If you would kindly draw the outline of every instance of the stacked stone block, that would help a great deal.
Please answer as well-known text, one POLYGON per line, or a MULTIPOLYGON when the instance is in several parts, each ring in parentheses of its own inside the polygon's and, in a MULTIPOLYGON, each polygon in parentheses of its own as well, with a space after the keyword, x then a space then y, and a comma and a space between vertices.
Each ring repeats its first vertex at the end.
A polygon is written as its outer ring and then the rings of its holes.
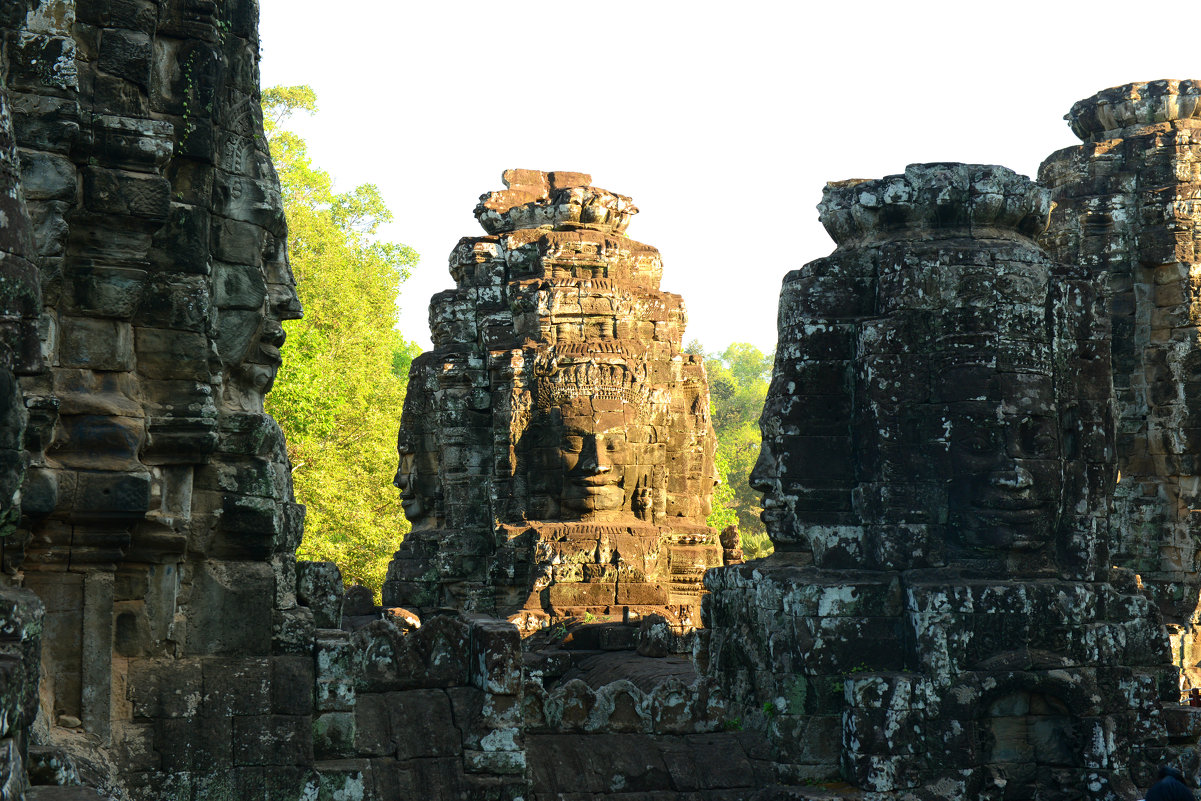
POLYGON ((31 731, 37 714, 40 655, 44 609, 40 601, 30 592, 21 588, 0 586, 0 798, 21 799, 28 786, 27 774, 31 731))
POLYGON ((388 600, 423 608, 386 614, 345 595, 336 566, 294 562, 304 511, 292 501, 284 437, 261 408, 279 360, 280 322, 299 313, 286 261, 281 207, 258 116, 256 6, 249 0, 17 0, 0 8, 0 538, 0 797, 60 798, 95 795, 84 783, 128 799, 290 799, 793 798, 835 793, 883 798, 1135 797, 1155 765, 1201 735, 1200 716, 1171 702, 1177 691, 1155 606, 1181 627, 1179 663, 1191 670, 1190 453, 1195 86, 1191 81, 1127 85, 1078 104, 1071 117, 1086 144, 1052 156, 1042 172, 1060 204, 1038 250, 1047 196, 1003 168, 922 164, 882 181, 831 185, 822 216, 839 249, 785 279, 778 367, 764 418, 765 456, 756 472, 777 556, 711 573, 699 680, 643 663, 618 681, 569 678, 592 647, 632 663, 679 654, 705 569, 740 557, 705 526, 713 450, 701 361, 680 352, 684 313, 678 297, 659 291, 660 254, 624 235, 634 206, 579 174, 514 171, 476 210, 488 236, 463 240, 451 259, 457 288, 435 297, 430 318, 436 350, 417 359, 400 436, 399 484, 415 531, 390 572, 388 600), (570 631, 577 652, 522 653, 525 630, 469 610, 500 612, 531 628, 555 617, 630 614, 627 623, 580 624, 570 631), (1115 335, 1121 482, 1115 487, 1110 321, 1115 335), (776 782, 850 781, 827 790, 767 788, 776 782))
POLYGON ((1196 383, 1201 354, 1197 349, 1198 201, 1201 183, 1201 86, 1195 80, 1138 82, 1108 89, 1075 104, 1066 118, 1083 143, 1051 154, 1039 172, 1057 204, 1041 242, 1056 259, 1081 265, 1097 277, 1107 273, 1112 300, 1112 352, 1117 410, 1117 456, 1121 479, 1116 488, 1109 532, 1114 562, 1135 570, 1156 600, 1173 634, 1174 650, 1188 687, 1201 683, 1196 645, 1201 519, 1201 469, 1197 464, 1201 384, 1196 383))
POLYGON ((685 314, 679 297, 658 290, 663 267, 657 250, 624 234, 635 209, 629 198, 590 186, 588 175, 511 169, 505 173, 506 190, 484 196, 475 211, 488 236, 463 239, 451 255, 450 268, 458 288, 434 296, 430 314, 434 350, 414 360, 399 438, 401 464, 396 478, 413 529, 392 564, 384 590, 386 603, 428 609, 440 606, 499 613, 532 628, 571 614, 607 614, 624 609, 667 612, 681 625, 695 625, 703 571, 722 562, 718 535, 705 525, 715 475, 707 387, 700 358, 681 351, 685 314))

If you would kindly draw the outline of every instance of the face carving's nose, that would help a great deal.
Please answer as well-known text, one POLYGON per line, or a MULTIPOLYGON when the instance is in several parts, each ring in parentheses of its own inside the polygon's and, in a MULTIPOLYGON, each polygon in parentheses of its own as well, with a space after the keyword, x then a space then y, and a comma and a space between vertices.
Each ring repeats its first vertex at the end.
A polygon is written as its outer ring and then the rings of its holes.
POLYGON ((586 475, 594 475, 609 472, 611 468, 611 464, 607 454, 602 449, 594 436, 584 438, 583 446, 578 463, 579 470, 586 475))
POLYGON ((992 473, 989 479, 993 485, 1011 492, 1023 491, 1032 487, 1034 482, 1033 477, 1029 472, 1020 466, 1016 465, 1012 468, 992 473))
POLYGON ((755 492, 766 493, 773 491, 776 476, 775 459, 764 442, 761 446, 759 455, 747 481, 755 492))

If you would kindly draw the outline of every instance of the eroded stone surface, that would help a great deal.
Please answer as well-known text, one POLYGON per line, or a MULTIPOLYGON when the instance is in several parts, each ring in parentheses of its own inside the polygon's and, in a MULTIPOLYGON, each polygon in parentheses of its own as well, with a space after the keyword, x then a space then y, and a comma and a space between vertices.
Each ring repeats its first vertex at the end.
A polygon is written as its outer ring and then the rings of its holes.
MULTIPOLYGON (((23 446, 27 415, 17 376, 37 375, 44 367, 36 328, 41 302, 31 219, 26 205, 11 114, 11 101, 6 88, 12 35, 28 9, 24 2, 10 4, 0 16, 0 544, 14 536, 20 519, 21 495, 28 458, 23 446)), ((37 711, 40 650, 45 606, 28 590, 0 582, 0 797, 22 798, 28 784, 29 736, 37 711)))
POLYGON ((681 351, 685 314, 680 297, 658 290, 663 267, 657 249, 628 238, 624 232, 636 209, 629 198, 591 186, 589 175, 512 169, 504 174, 508 189, 483 196, 475 214, 489 235, 462 239, 449 260, 457 288, 434 296, 430 317, 435 349, 414 360, 399 438, 400 466, 396 477, 413 530, 392 563, 384 591, 386 605, 476 609, 513 617, 531 628, 568 615, 620 613, 623 608, 666 611, 681 625, 695 624, 702 572, 723 562, 717 533, 705 526, 715 475, 707 387, 700 358, 681 351))
POLYGON ((1177 688, 1154 605, 1122 562, 1141 571, 1163 610, 1183 627, 1190 622, 1189 524, 1163 498, 1187 499, 1190 415, 1193 82, 1160 82, 1110 89, 1072 111, 1086 145, 1055 155, 1043 170, 1060 203, 1043 252, 1034 243, 1049 210, 1047 193, 1003 168, 916 164, 902 176, 830 185, 822 216, 839 249, 785 279, 779 360, 764 418, 765 455, 757 471, 777 555, 742 565, 736 539, 704 528, 713 460, 703 370, 679 348, 684 316, 678 297, 659 291, 660 255, 624 235, 635 207, 579 173, 515 171, 477 209, 488 236, 463 240, 451 260, 457 287, 433 299, 434 352, 418 358, 401 429, 398 480, 415 533, 392 567, 387 610, 327 564, 293 565, 302 517, 290 494, 283 438, 260 408, 278 362, 279 321, 298 313, 284 257, 278 195, 257 120, 255 4, 249 0, 18 0, 0 6, 0 522, 0 796, 47 798, 108 795, 119 800, 682 798, 1135 798, 1152 765, 1198 739, 1201 710, 1171 704, 1177 688), (1122 477, 1115 514, 1109 322, 1101 269, 1114 276, 1116 344, 1122 477), (704 568, 726 563, 709 577, 708 630, 684 633, 704 568), (522 623, 578 615, 523 640, 515 625, 477 611, 512 613, 522 623), (1145 494, 1125 496, 1128 468, 1145 494))

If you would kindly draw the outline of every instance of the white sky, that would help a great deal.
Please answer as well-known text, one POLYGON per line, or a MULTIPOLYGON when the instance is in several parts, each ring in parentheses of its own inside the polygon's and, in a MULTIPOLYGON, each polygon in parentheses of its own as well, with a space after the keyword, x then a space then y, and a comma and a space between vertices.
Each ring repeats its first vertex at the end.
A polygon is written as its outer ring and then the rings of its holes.
POLYGON ((631 196, 641 211, 627 233, 663 251, 663 289, 684 295, 690 319, 684 342, 699 339, 710 352, 739 340, 774 349, 777 296, 783 274, 832 250, 815 212, 825 181, 892 174, 920 161, 996 162, 1033 177, 1045 156, 1076 141, 1062 118, 1074 102, 1107 87, 1138 80, 1201 77, 1201 52, 1192 38, 1201 27, 1201 6, 1190 2, 1159 6, 1128 2, 1013 1, 772 3, 749 0, 724 3, 608 0, 602 3, 451 0, 261 0, 262 85, 310 84, 317 92, 321 114, 292 126, 308 139, 315 164, 333 174, 341 190, 369 181, 378 185, 397 219, 384 236, 417 249, 423 260, 402 289, 400 329, 428 348, 427 301, 433 293, 452 286, 445 259, 460 236, 483 234, 471 213, 480 194, 503 188, 500 173, 510 167, 588 172, 596 185, 631 196))

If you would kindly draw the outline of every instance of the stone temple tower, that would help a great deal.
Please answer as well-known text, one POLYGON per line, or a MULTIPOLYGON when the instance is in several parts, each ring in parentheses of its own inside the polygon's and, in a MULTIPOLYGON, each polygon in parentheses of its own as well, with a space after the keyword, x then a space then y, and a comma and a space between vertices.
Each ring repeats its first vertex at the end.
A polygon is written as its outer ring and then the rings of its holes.
POLYGON ((1053 153, 1041 167, 1040 178, 1057 204, 1042 243, 1055 259, 1082 265, 1094 274, 1107 273, 1112 294, 1112 349, 1117 411, 1117 455, 1120 474, 1110 526, 1114 562, 1135 569, 1158 604, 1171 633, 1186 685, 1201 686, 1201 653, 1196 645, 1201 568, 1201 359, 1201 233, 1201 82, 1165 80, 1129 84, 1105 90, 1074 105, 1066 118, 1082 144, 1053 153))
POLYGON ((1160 617, 1129 571, 1111 570, 1104 543, 1114 464, 1105 295, 1086 271, 1051 261, 1035 242, 1051 209, 1047 190, 1002 167, 919 163, 898 176, 828 185, 819 209, 837 250, 786 276, 780 298, 778 358, 762 418, 763 450, 751 482, 764 493, 765 520, 777 552, 771 557, 708 574, 709 673, 733 699, 744 699, 747 724, 766 731, 793 781, 839 777, 862 789, 903 798, 1129 798, 1168 739, 1160 703, 1179 699, 1160 617))
POLYGON ((434 349, 414 360, 398 443, 400 462, 397 479, 412 530, 392 563, 384 589, 384 603, 427 609, 440 606, 495 612, 532 627, 565 615, 658 611, 688 626, 696 621, 703 571, 723 561, 717 534, 705 525, 715 474, 707 386, 700 357, 681 352, 685 313, 680 297, 659 290, 663 264, 658 250, 624 234, 636 209, 629 198, 591 186, 589 175, 512 169, 504 174, 507 190, 484 195, 475 213, 488 235, 461 239, 449 261, 457 287, 434 296, 430 312, 434 349))

